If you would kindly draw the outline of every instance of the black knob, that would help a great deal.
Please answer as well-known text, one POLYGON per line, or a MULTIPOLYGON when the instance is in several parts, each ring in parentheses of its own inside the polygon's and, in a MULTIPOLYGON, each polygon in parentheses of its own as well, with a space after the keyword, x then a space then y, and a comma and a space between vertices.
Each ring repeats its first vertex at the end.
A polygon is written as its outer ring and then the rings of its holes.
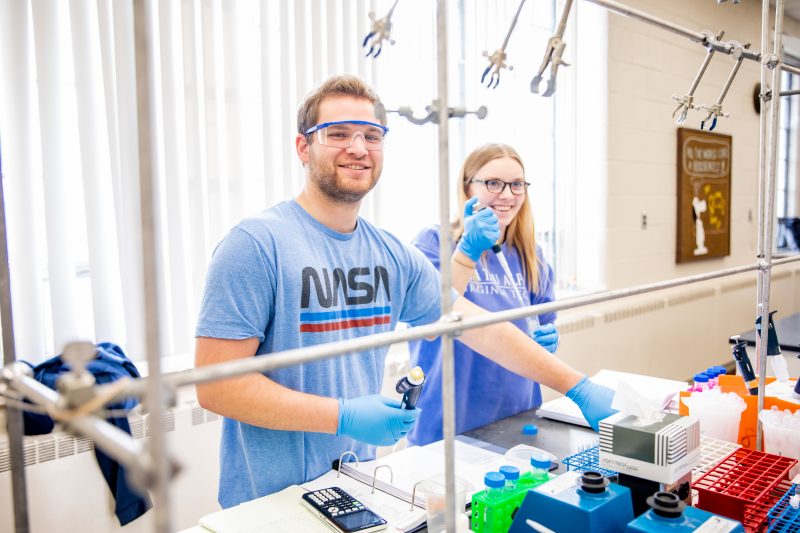
POLYGON ((681 516, 685 505, 678 495, 671 492, 660 491, 647 498, 647 503, 657 515, 667 518, 676 518, 681 516))
POLYGON ((582 474, 577 483, 585 492, 595 494, 604 492, 609 484, 609 480, 600 473, 595 471, 587 471, 582 474))

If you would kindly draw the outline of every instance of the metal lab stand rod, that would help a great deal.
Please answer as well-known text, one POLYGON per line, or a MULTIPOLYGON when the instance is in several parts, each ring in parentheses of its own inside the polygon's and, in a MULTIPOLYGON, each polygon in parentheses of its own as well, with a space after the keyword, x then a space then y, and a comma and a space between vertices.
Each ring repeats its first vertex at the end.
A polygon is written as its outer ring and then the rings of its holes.
MULTIPOLYGON (((775 178, 777 163, 777 147, 778 143, 780 98, 771 98, 769 102, 769 129, 766 175, 766 186, 765 207, 761 212, 765 215, 759 219, 759 224, 763 226, 763 237, 762 241, 765 267, 758 271, 758 283, 760 298, 758 304, 758 309, 762 324, 760 338, 758 359, 759 363, 759 379, 757 407, 759 414, 764 406, 767 366, 767 346, 769 310, 774 224, 774 212, 776 192, 775 178)), ((773 57, 778 58, 782 51, 784 0, 776 0, 773 48, 773 57)), ((778 94, 780 85, 781 69, 774 68, 772 72, 771 86, 774 94, 778 94)), ((759 418, 757 422, 756 449, 761 451, 763 427, 759 418)))
MULTIPOLYGON (((14 526, 16 533, 27 533, 29 529, 27 494, 24 459, 24 449, 23 442, 24 428, 22 411, 15 407, 5 405, 6 425, 8 436, 12 495, 14 514, 14 526)), ((8 367, 16 362, 16 352, 14 335, 10 271, 8 253, 8 246, 2 166, 0 161, 0 328, 2 332, 3 364, 8 367)))
POLYGON ((787 72, 800 75, 800 68, 799 68, 782 63, 779 66, 780 69, 786 72, 787 72))
POLYGON ((164 391, 161 385, 160 332, 160 315, 158 301, 156 213, 157 191, 154 177, 157 171, 157 142, 155 110, 155 67, 151 59, 154 53, 152 34, 155 30, 153 12, 157 3, 151 0, 133 0, 133 11, 135 53, 140 194, 141 202, 142 244, 145 340, 150 377, 144 403, 151 415, 152 431, 148 446, 153 468, 153 483, 149 483, 154 501, 154 530, 159 533, 168 533, 172 532, 169 481, 171 470, 163 424, 164 391))
MULTIPOLYGON (((763 227, 765 183, 767 163, 768 127, 768 117, 765 108, 767 100, 766 96, 768 85, 767 73, 766 69, 760 68, 760 77, 761 103, 759 117, 759 167, 757 207, 758 212, 757 233, 757 244, 756 255, 758 259, 764 257, 763 227)), ((761 50, 767 50, 769 45, 769 5, 766 0, 762 0, 761 25, 761 50)), ((757 286, 757 302, 761 302, 761 285, 757 286)))
MULTIPOLYGON (((592 3, 602 6, 612 12, 639 20, 687 38, 693 41, 727 54, 731 54, 736 46, 727 42, 715 40, 712 35, 709 39, 709 34, 688 29, 671 22, 633 8, 612 0, 586 0, 592 3)), ((761 61, 761 53, 745 50, 742 54, 743 59, 744 58, 756 61, 761 61)))
MULTIPOLYGON (((256 372, 262 372, 290 366, 309 363, 337 356, 406 341, 435 337, 445 334, 456 334, 462 331, 540 314, 569 309, 620 299, 666 289, 754 271, 764 268, 763 261, 731 268, 601 293, 465 318, 446 316, 439 322, 398 331, 388 332, 346 340, 273 353, 266 357, 254 357, 195 368, 163 375, 164 386, 171 388, 209 382, 256 372)), ((121 390, 116 397, 141 396, 146 393, 148 377, 130 381, 128 387, 121 390)), ((800 256, 780 260, 782 264, 800 261, 800 256)), ((100 385, 98 389, 103 389, 109 385, 100 385)), ((98 394, 105 392, 98 390, 98 394)))
MULTIPOLYGON (((440 234, 440 266, 441 310, 443 317, 451 316, 452 308, 451 278, 449 225, 449 202, 450 198, 449 183, 448 87, 447 20, 447 0, 438 0, 436 13, 437 31, 437 98, 439 105, 438 128, 440 234)), ((442 360, 442 394, 445 477, 445 519, 446 531, 456 531, 455 476, 454 456, 455 452, 455 399, 454 338, 452 334, 444 333, 441 344, 442 360)))

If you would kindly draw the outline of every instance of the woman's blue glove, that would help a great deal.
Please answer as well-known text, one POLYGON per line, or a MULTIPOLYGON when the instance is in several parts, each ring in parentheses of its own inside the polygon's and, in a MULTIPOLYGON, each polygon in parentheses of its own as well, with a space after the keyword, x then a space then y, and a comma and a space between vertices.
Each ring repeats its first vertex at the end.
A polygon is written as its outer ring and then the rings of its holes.
POLYGON ((420 413, 420 409, 400 409, 400 402, 378 395, 372 395, 348 399, 339 399, 339 415, 337 435, 344 435, 369 444, 384 446, 394 444, 405 435, 413 426, 420 413))
POLYGON ((478 202, 478 197, 473 197, 466 202, 464 206, 464 231, 458 245, 458 250, 475 262, 477 262, 483 252, 491 248, 497 241, 500 237, 500 231, 499 222, 493 211, 489 208, 483 209, 472 215, 473 206, 478 202))
POLYGON ((532 337, 536 342, 552 354, 555 353, 559 345, 559 334, 553 323, 541 325, 534 330, 532 337))
POLYGON ((617 410, 610 408, 614 397, 614 391, 606 387, 594 383, 585 376, 565 395, 578 405, 583 415, 595 431, 599 431, 599 421, 617 412, 617 410))

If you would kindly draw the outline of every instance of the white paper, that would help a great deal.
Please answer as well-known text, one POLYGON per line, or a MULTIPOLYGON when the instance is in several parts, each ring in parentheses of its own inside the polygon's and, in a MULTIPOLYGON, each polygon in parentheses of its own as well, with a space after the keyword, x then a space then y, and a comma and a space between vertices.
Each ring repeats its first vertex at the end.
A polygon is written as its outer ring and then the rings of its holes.
MULTIPOLYGON (((616 390, 618 382, 623 380, 639 391, 647 391, 648 396, 657 397, 663 409, 678 409, 674 399, 680 391, 688 389, 687 382, 672 380, 624 372, 613 371, 604 369, 590 378, 594 382, 616 390)), ((536 413, 543 417, 583 426, 590 427, 576 404, 566 397, 561 397, 542 404, 536 413)))
POLYGON ((234 507, 204 516, 199 521, 200 525, 216 533, 254 533, 262 531, 296 531, 330 533, 330 529, 317 517, 302 505, 300 496, 307 491, 298 486, 294 485, 271 495, 244 503, 234 507))

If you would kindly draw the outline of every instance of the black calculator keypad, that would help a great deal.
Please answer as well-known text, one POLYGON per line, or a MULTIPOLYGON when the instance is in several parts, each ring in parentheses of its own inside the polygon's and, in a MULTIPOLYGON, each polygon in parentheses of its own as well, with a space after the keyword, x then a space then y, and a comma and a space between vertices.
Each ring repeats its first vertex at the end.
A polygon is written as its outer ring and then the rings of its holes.
POLYGON ((342 492, 336 487, 329 488, 311 492, 307 495, 310 500, 316 504, 318 508, 327 514, 331 517, 338 517, 365 510, 364 505, 348 494, 342 492))

